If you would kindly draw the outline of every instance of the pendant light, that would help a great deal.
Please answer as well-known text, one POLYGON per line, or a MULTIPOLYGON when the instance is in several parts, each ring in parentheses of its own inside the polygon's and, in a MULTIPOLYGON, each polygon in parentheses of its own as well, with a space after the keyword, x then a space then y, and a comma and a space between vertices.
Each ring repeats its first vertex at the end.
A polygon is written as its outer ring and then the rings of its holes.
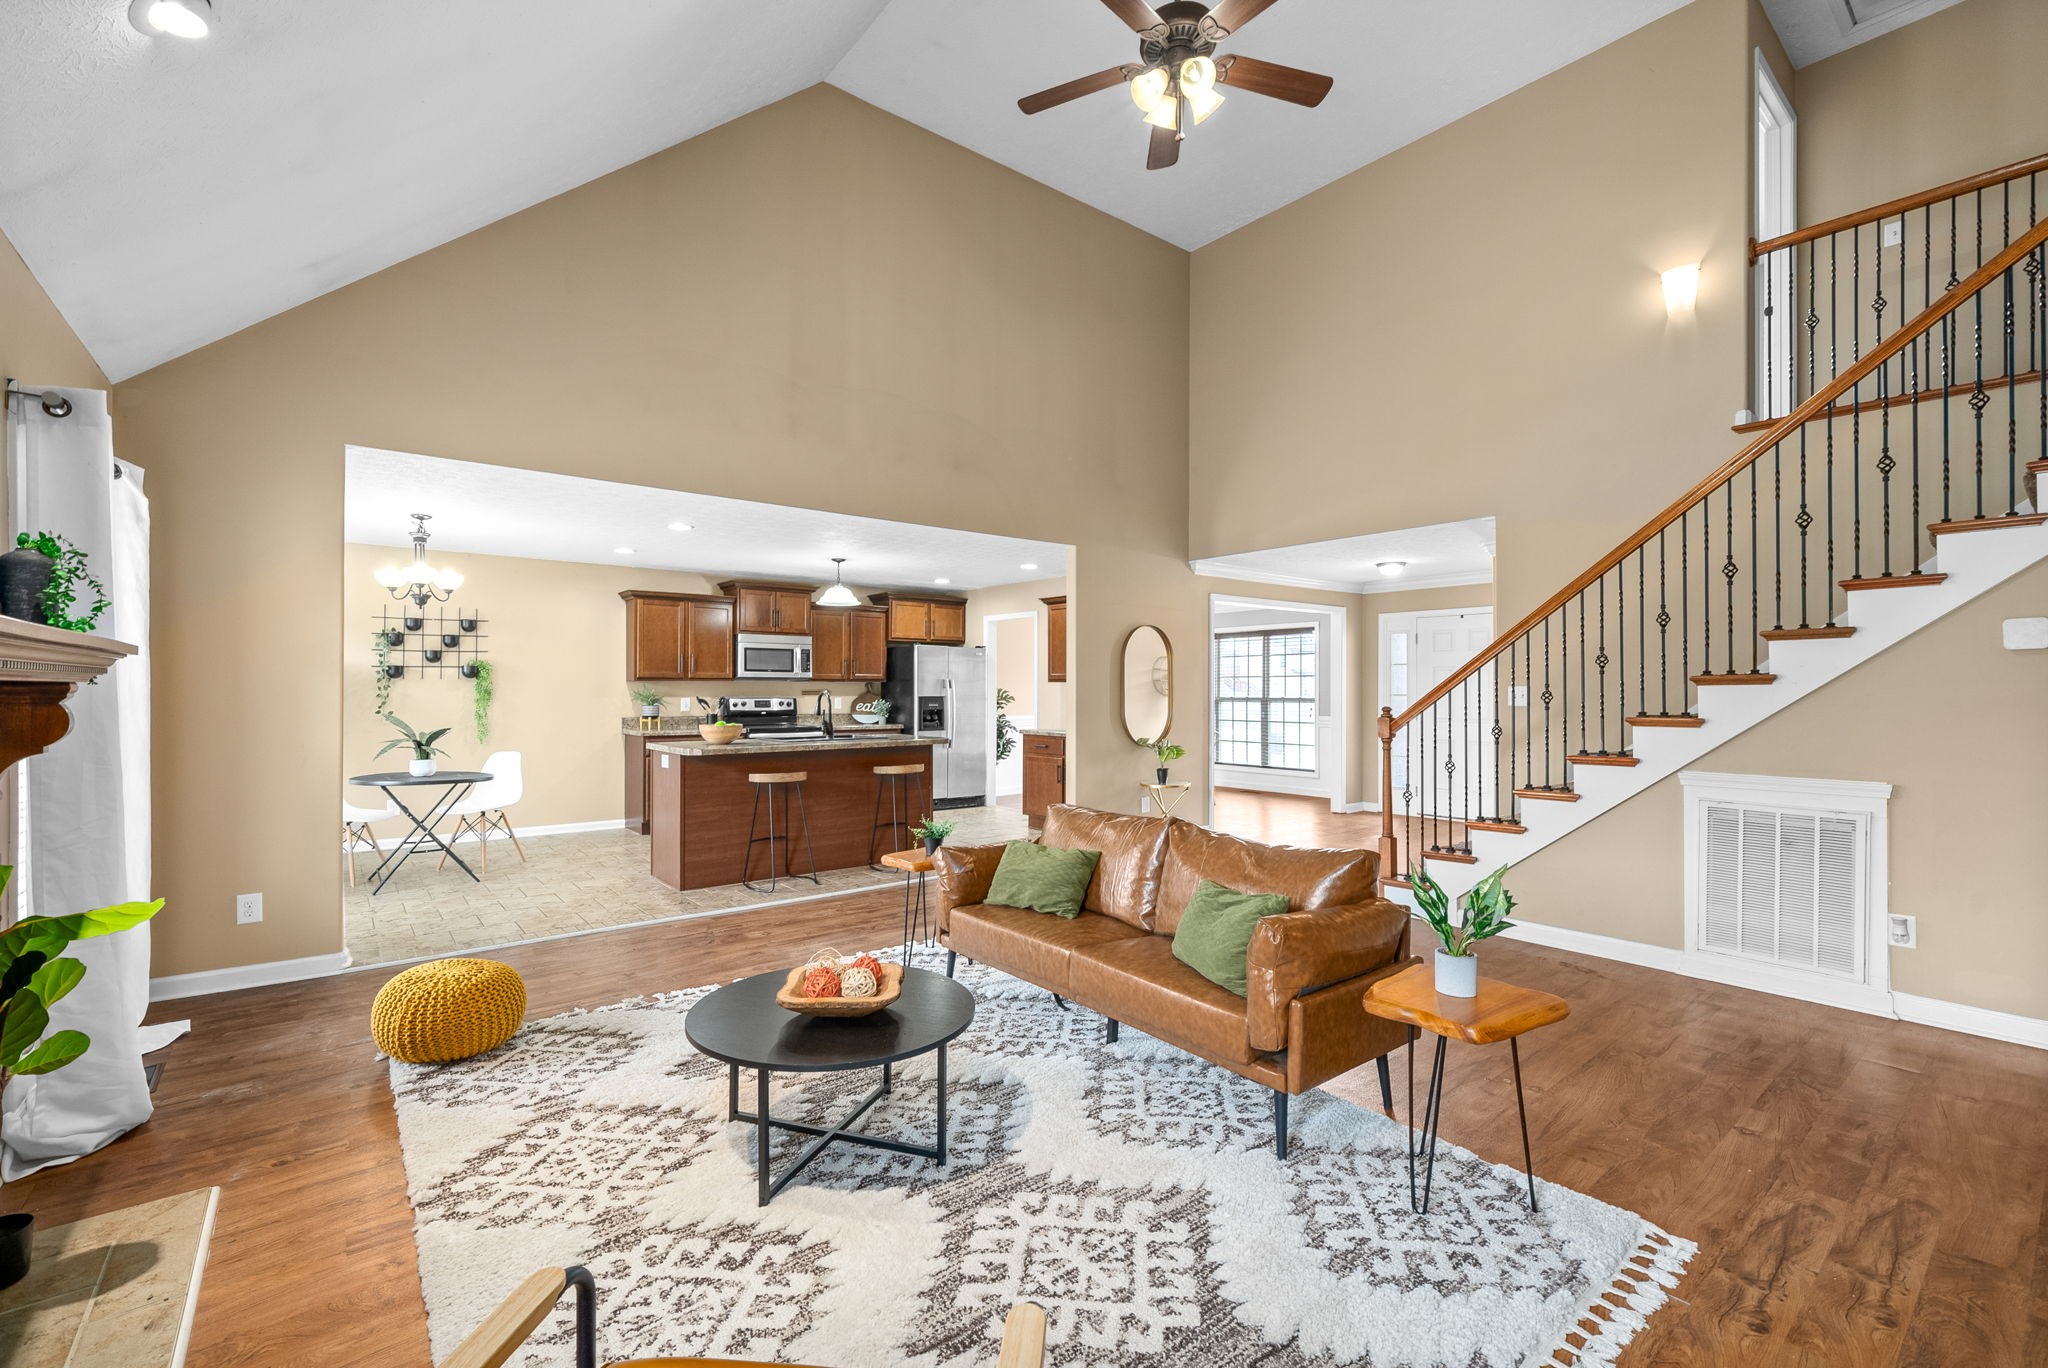
POLYGON ((835 568, 835 583, 824 589, 814 601, 818 606, 833 607, 855 607, 859 605, 859 600, 855 593, 843 584, 840 569, 846 558, 842 557, 832 557, 835 568))

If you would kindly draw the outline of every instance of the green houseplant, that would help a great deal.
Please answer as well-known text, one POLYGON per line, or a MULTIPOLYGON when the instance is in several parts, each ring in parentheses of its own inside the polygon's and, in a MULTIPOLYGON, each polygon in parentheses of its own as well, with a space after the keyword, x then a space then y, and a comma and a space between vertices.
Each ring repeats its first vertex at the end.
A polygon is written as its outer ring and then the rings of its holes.
POLYGON ((490 729, 490 711, 494 698, 494 668, 492 662, 485 660, 472 661, 470 676, 473 680, 473 717, 476 739, 480 744, 488 741, 490 729))
POLYGON ((1474 997, 1477 990, 1477 943, 1513 927, 1507 919, 1516 900, 1502 885, 1506 865, 1481 880, 1465 897, 1463 908, 1418 863, 1411 872, 1411 886, 1417 907, 1442 944, 1433 957, 1436 991, 1445 996, 1474 997))
POLYGON ((1016 726, 1008 715, 1008 709, 1015 705, 1015 697, 1011 692, 999 686, 995 694, 996 716, 995 747, 995 759, 1000 762, 1008 759, 1016 747, 1018 734, 1016 726))
POLYGON ((17 536, 17 548, 37 553, 51 561, 51 575, 37 596, 42 622, 62 630, 86 633, 93 631, 100 616, 109 605, 104 586, 89 571, 85 552, 63 535, 46 532, 24 533, 17 536), (90 591, 90 602, 82 611, 75 614, 81 590, 90 591))
POLYGON ((957 826, 957 822, 941 819, 934 816, 925 819, 912 827, 911 832, 914 838, 922 840, 927 855, 933 855, 957 826))
POLYGON ((390 654, 392 645, 387 634, 381 629, 373 634, 374 676, 374 710, 380 717, 388 713, 392 683, 390 664, 390 654))
POLYGON ((640 715, 644 718, 658 717, 661 713, 664 701, 663 695, 654 688, 643 686, 630 689, 630 696, 639 707, 640 715))
POLYGON ((434 775, 437 765, 436 757, 447 755, 436 743, 452 729, 445 726, 422 734, 394 714, 385 713, 384 718, 402 735, 385 743, 376 753, 378 757, 400 747, 409 747, 412 753, 409 768, 414 777, 424 777, 434 775))
POLYGON ((1174 762, 1184 757, 1186 753, 1185 748, 1179 745, 1161 740, 1155 742, 1140 738, 1139 745, 1148 746, 1154 753, 1157 761, 1156 782, 1163 784, 1169 781, 1169 766, 1174 762))
MULTIPOLYGON (((75 941, 124 931, 149 920, 163 905, 162 899, 151 902, 132 902, 59 917, 25 916, 0 936, 0 1089, 13 1077, 50 1074, 85 1054, 92 1043, 84 1032, 64 1028, 46 1035, 50 1008, 72 991, 86 975, 87 966, 63 953, 75 941)), ((0 1287, 11 1285, 27 1273, 32 1218, 21 1213, 0 1217, 0 1287)), ((12 878, 13 866, 0 865, 0 893, 12 878)))

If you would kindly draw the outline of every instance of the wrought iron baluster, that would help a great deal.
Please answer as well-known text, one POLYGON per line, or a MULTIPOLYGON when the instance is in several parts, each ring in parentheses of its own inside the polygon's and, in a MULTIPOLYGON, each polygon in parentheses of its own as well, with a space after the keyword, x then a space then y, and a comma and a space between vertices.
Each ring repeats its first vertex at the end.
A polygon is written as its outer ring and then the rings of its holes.
POLYGON ((2008 406, 2008 514, 2017 513, 2020 500, 2017 452, 2018 447, 2016 350, 2015 331, 2014 272, 2009 268, 2003 273, 2004 295, 2004 319, 2005 375, 2008 406))
MULTIPOLYGON (((1520 727, 1517 705, 1516 679, 1518 670, 1515 647, 1511 644, 1506 652, 1508 663, 1508 685, 1504 700, 1508 732, 1505 806, 1502 810, 1509 814, 1506 820, 1514 821, 1518 772, 1517 767, 1517 732, 1520 727)), ((1524 679, 1521 697, 1526 699, 1527 683, 1524 679)), ((1498 719, 1495 730, 1498 736, 1498 719)))
POLYGON ((1974 479, 1974 518, 1985 517, 1983 497, 1984 454, 1983 414, 1991 399, 1983 384, 1982 332, 1983 324, 1983 293, 1981 289, 1973 298, 1973 366, 1975 377, 1973 388, 1967 402, 1973 413, 1974 479))
POLYGON ((1794 522, 1798 535, 1799 557, 1800 628, 1810 627, 1809 602, 1809 531, 1814 520, 1809 507, 1808 492, 1809 458, 1806 427, 1802 425, 1799 436, 1799 488, 1798 509, 1794 522))
MULTIPOLYGON (((1595 661, 1599 691, 1597 711, 1601 744, 1598 754, 1608 754, 1606 709, 1607 669, 1610 660, 1606 647, 1606 616, 1605 589, 1606 577, 1604 572, 1596 583, 1598 643, 1595 661)), ((1583 630, 1583 602, 1581 608, 1583 630)))
MULTIPOLYGON (((1760 649, 1759 620, 1760 558, 1759 560, 1757 517, 1758 493, 1756 463, 1752 462, 1749 468, 1749 521, 1750 543, 1749 577, 1751 624, 1749 639, 1752 651, 1752 673, 1758 672, 1760 665, 1758 654, 1760 649)), ((1774 446, 1774 466, 1776 458, 1776 450, 1774 446)))
POLYGON ((1677 620, 1680 626, 1681 646, 1681 713, 1691 712, 1690 689, 1690 635, 1691 621, 1689 607, 1689 555, 1690 537, 1688 521, 1689 511, 1682 512, 1678 526, 1681 555, 1681 610, 1677 620))
POLYGON ((1578 643, 1577 654, 1581 689, 1579 706, 1580 754, 1587 754, 1587 662, 1585 649, 1586 641, 1586 610, 1585 595, 1583 591, 1577 597, 1578 619, 1578 643))
MULTIPOLYGON (((1731 479, 1723 485, 1726 492, 1726 519, 1724 535, 1724 560, 1721 571, 1725 583, 1727 636, 1725 649, 1726 663, 1725 674, 1736 674, 1734 657, 1735 641, 1735 582, 1740 570, 1733 553, 1735 525, 1733 513, 1735 480, 1731 479)), ((1711 660, 1709 656, 1708 668, 1711 672, 1711 660)))
POLYGON ((1544 710, 1543 731, 1545 763, 1543 767, 1543 789, 1551 789, 1552 763, 1552 720, 1551 705, 1554 697, 1551 676, 1551 647, 1550 616, 1544 619, 1543 662, 1544 689, 1541 698, 1544 710))
MULTIPOLYGON (((1646 597, 1646 550, 1638 549, 1636 556, 1638 568, 1637 624, 1638 656, 1638 704, 1637 715, 1647 715, 1646 678, 1646 662, 1648 651, 1645 605, 1646 597)), ((1624 708, 1625 704, 1625 685, 1624 681, 1624 708)))
POLYGON ((1826 406, 1825 495, 1825 534, 1824 539, 1826 566, 1824 592, 1827 596, 1827 618, 1829 626, 1834 624, 1834 597, 1836 589, 1835 547, 1836 543, 1834 482, 1835 474, 1835 437, 1834 421, 1835 405, 1832 401, 1826 406))
MULTIPOLYGON (((1783 628, 1783 572, 1782 457, 1782 440, 1773 446, 1773 478, 1772 482, 1773 508, 1772 522, 1774 546, 1773 566, 1774 578, 1774 628, 1783 628)), ((1756 562, 1755 530, 1756 512, 1752 487, 1752 563, 1756 562)))
POLYGON ((1660 700, 1659 716, 1669 716, 1668 701, 1668 630, 1672 619, 1668 611, 1666 546, 1664 529, 1660 529, 1658 535, 1659 567, 1659 612, 1656 618, 1660 633, 1659 644, 1660 700))

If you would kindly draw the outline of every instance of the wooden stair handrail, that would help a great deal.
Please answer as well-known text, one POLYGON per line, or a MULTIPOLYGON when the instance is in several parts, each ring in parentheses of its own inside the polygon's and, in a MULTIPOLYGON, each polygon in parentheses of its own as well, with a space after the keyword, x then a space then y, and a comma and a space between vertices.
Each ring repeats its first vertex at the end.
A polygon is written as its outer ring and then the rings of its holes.
POLYGON ((2048 152, 1968 177, 1761 241, 1751 239, 1750 260, 1752 264, 1771 252, 1819 239, 1840 231, 1862 226, 2048 170, 2048 152))
POLYGON ((1872 350, 1736 454, 1641 528, 1396 717, 1381 714, 1379 733, 1385 745, 1390 745, 1393 734, 1463 683, 1520 638, 1574 598, 1797 429, 1818 416, 1951 313, 2048 241, 2048 219, 2044 219, 1872 350))

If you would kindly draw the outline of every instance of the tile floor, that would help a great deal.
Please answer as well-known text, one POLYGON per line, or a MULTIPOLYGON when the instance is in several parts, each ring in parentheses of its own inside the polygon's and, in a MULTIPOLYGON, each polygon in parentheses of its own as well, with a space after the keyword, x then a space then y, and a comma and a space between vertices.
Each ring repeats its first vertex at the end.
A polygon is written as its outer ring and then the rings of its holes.
MULTIPOLYGON (((492 841, 482 882, 473 882, 451 863, 437 870, 438 855, 414 855, 383 892, 372 897, 366 877, 377 861, 366 851, 359 855, 356 886, 342 888, 346 945, 356 966, 431 957, 581 932, 740 909, 768 903, 894 884, 901 876, 856 869, 824 872, 820 887, 798 879, 768 895, 736 885, 683 891, 672 890, 649 875, 647 838, 622 830, 520 838, 527 857, 523 864, 508 841, 492 841)), ((959 826, 950 839, 957 844, 995 843, 1027 835, 1021 811, 1007 806, 948 811, 959 826)), ((457 849, 474 865, 476 844, 465 841, 457 849)))

